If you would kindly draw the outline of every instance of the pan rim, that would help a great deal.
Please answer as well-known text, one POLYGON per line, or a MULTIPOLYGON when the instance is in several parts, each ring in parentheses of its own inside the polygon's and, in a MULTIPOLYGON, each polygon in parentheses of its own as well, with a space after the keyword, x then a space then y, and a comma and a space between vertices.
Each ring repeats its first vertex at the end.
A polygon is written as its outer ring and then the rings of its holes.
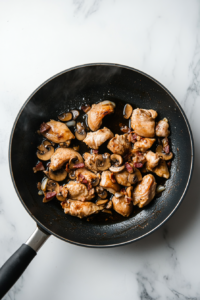
POLYGON ((124 65, 112 63, 87 63, 89 64, 84 64, 69 68, 58 73, 49 78, 33 91, 33 93, 29 96, 20 109, 14 121, 11 132, 9 142, 8 156, 9 164, 9 168, 10 174, 14 187, 19 199, 27 212, 33 218, 37 225, 47 232, 49 234, 51 234, 60 239, 66 242, 79 246, 87 247, 92 248, 108 248, 126 245, 137 241, 149 235, 155 231, 163 225, 167 221, 168 221, 181 204, 184 198, 189 187, 191 181, 194 164, 194 144, 193 137, 190 125, 185 113, 179 103, 169 90, 158 81, 151 76, 137 69, 124 65), (186 185, 180 198, 177 204, 164 220, 155 227, 146 233, 136 238, 120 243, 106 245, 97 245, 81 243, 66 239, 59 235, 53 232, 48 228, 41 223, 29 210, 22 198, 18 190, 14 177, 12 166, 11 156, 13 136, 15 131, 15 128, 22 112, 27 104, 36 93, 45 85, 52 80, 61 75, 70 71, 91 66, 106 66, 122 68, 130 70, 140 74, 148 78, 153 81, 161 87, 171 97, 178 107, 183 117, 187 127, 189 134, 190 140, 191 152, 190 171, 188 175, 188 179, 186 185))

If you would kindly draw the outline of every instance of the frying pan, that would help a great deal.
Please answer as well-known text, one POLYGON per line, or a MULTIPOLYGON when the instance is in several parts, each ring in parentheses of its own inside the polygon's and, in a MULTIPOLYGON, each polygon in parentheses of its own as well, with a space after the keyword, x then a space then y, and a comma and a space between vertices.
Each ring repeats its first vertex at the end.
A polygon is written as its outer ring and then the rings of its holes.
MULTIPOLYGON (((22 245, 2 267, 0 273, 0 298, 6 293, 19 277, 34 257, 39 249, 51 234, 67 242, 80 246, 105 248, 123 245, 136 241, 150 234, 164 224, 175 211, 183 200, 190 182, 193 166, 194 154, 192 134, 188 121, 179 103, 165 87, 148 75, 138 70, 125 66, 114 64, 98 63, 79 66, 64 71, 52 77, 37 88, 27 100, 21 109, 14 123, 10 138, 9 157, 10 172, 15 189, 22 204, 32 218, 36 221, 37 229, 26 243, 22 245), (36 177, 32 169, 36 162, 35 152, 40 138, 36 132, 42 122, 46 122, 50 119, 57 119, 58 114, 67 110, 78 108, 84 103, 93 103, 109 99, 117 103, 120 99, 123 104, 129 103, 135 108, 155 109, 158 113, 158 120, 166 117, 169 121, 171 133, 170 137, 172 150, 174 154, 174 158, 172 162, 170 179, 165 182, 166 190, 158 196, 144 209, 138 211, 129 218, 113 222, 92 223, 64 214, 58 201, 54 201, 44 204, 38 194, 36 186, 36 177)), ((118 123, 118 117, 109 115, 106 122, 113 126, 118 123)))

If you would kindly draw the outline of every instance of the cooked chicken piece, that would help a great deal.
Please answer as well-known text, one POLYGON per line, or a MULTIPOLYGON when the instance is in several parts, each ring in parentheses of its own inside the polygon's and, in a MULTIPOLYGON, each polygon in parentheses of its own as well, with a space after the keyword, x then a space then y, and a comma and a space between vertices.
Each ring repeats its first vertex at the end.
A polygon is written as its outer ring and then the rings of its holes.
POLYGON ((129 173, 129 172, 125 170, 119 173, 117 173, 115 174, 115 178, 118 184, 125 186, 131 186, 133 184, 137 183, 137 182, 142 180, 142 176, 139 170, 135 168, 134 171, 134 173, 129 173))
POLYGON ((147 110, 150 112, 153 119, 155 119, 158 115, 156 111, 151 109, 147 110))
POLYGON ((45 124, 49 125, 51 128, 47 131, 43 132, 42 135, 49 140, 55 143, 60 143, 64 142, 68 140, 74 139, 75 137, 70 130, 64 123, 52 120, 51 120, 45 124))
POLYGON ((102 210, 104 207, 103 205, 99 205, 99 206, 91 202, 84 202, 72 200, 67 200, 67 202, 62 202, 61 205, 64 210, 64 213, 73 216, 77 217, 82 218, 89 216, 102 210))
POLYGON ((147 174, 149 175, 144 176, 142 180, 136 187, 133 192, 133 204, 136 205, 141 208, 149 204, 154 197, 156 192, 156 186, 157 184, 153 175, 151 174, 147 174))
MULTIPOLYGON (((134 180, 134 178, 135 177, 130 175, 133 175, 129 173, 129 172, 125 170, 123 171, 115 174, 115 178, 118 184, 125 186, 131 186, 131 182, 130 182, 131 180, 130 179, 134 180), (131 178, 130 177, 130 176, 133 177, 133 179, 131 178)), ((136 178, 135 179, 136 181, 136 178)))
POLYGON ((152 170, 157 176, 162 177, 168 179, 170 176, 168 168, 165 160, 160 160, 160 161, 157 167, 156 167, 152 170))
POLYGON ((95 131, 99 129, 102 124, 102 120, 105 116, 114 112, 115 105, 116 104, 110 101, 104 101, 97 104, 93 104, 91 109, 87 112, 88 118, 88 125, 92 131, 95 131))
POLYGON ((81 169, 77 169, 75 172, 76 179, 77 181, 81 181, 85 179, 86 181, 90 182, 95 186, 99 184, 100 178, 100 174, 97 174, 97 175, 90 171, 85 168, 79 168, 81 169))
POLYGON ((125 196, 118 198, 114 196, 113 195, 112 201, 113 205, 113 209, 118 213, 125 217, 129 217, 133 209, 133 205, 132 201, 127 201, 125 197, 125 196))
POLYGON ((91 154, 87 152, 83 154, 84 161, 85 165, 86 168, 94 172, 95 173, 99 172, 98 171, 96 165, 96 160, 98 156, 98 154, 91 154))
POLYGON ((147 170, 151 170, 150 171, 157 166, 160 160, 160 158, 158 154, 151 151, 148 151, 146 155, 146 159, 147 161, 146 166, 147 170))
POLYGON ((112 174, 114 174, 109 171, 103 171, 101 175, 101 179, 100 186, 101 186, 110 192, 110 193, 115 194, 115 193, 120 191, 120 187, 118 183, 113 182, 114 180, 112 178, 112 174))
POLYGON ((86 138, 82 141, 85 142, 90 148, 94 149, 97 149, 106 141, 114 136, 114 134, 108 128, 104 127, 104 128, 94 132, 88 132, 86 138))
POLYGON ((138 151, 144 152, 150 148, 151 148, 153 144, 156 140, 157 139, 149 138, 143 138, 141 139, 140 140, 140 141, 135 142, 133 152, 138 151))
POLYGON ((134 110, 133 111, 131 119, 131 127, 135 132, 137 134, 144 137, 154 137, 155 135, 155 119, 157 116, 157 112, 153 110, 140 109, 138 108, 134 110))
POLYGON ((131 144, 128 140, 128 136, 127 134, 121 135, 116 134, 109 142, 107 146, 107 148, 115 154, 123 155, 130 151, 131 149, 131 144))
POLYGON ((58 148, 55 152, 51 157, 51 161, 50 166, 49 168, 53 171, 60 169, 63 165, 71 159, 76 158, 76 156, 79 162, 83 162, 83 158, 82 157, 79 153, 74 150, 70 148, 58 148))
POLYGON ((135 163, 140 163, 144 164, 146 161, 146 159, 145 154, 137 151, 138 152, 134 152, 132 151, 133 156, 132 157, 132 161, 135 163))
POLYGON ((87 189, 86 185, 76 181, 71 181, 64 185, 62 189, 62 194, 64 198, 67 194, 67 197, 73 200, 88 201, 90 201, 95 196, 94 192, 95 192, 93 188, 90 190, 87 189))
POLYGON ((156 136, 161 137, 168 137, 170 133, 169 129, 168 131, 169 125, 168 121, 165 117, 164 119, 159 121, 156 127, 156 136))

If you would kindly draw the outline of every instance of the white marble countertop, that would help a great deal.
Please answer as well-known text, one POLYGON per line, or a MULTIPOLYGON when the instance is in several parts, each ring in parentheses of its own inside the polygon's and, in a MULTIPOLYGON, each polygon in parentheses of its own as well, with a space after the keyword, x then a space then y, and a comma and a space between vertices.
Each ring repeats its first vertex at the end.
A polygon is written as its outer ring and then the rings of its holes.
POLYGON ((114 249, 89 249, 75 246, 52 237, 45 244, 23 275, 5 297, 5 299, 27 300, 44 299, 97 299, 127 299, 200 299, 200 240, 199 236, 200 220, 200 136, 199 132, 200 122, 200 0, 136 1, 77 0, 71 1, 54 0, 18 1, 0 1, 0 171, 0 265, 28 238, 35 228, 35 223, 26 212, 18 199, 11 181, 8 164, 8 145, 10 133, 14 120, 21 106, 27 98, 40 84, 53 75, 65 69, 81 64, 95 62, 109 62, 127 65, 141 70, 151 75, 168 88, 181 104, 190 122, 194 137, 196 153, 194 172, 189 190, 180 208, 164 226, 146 238, 136 243, 114 249))

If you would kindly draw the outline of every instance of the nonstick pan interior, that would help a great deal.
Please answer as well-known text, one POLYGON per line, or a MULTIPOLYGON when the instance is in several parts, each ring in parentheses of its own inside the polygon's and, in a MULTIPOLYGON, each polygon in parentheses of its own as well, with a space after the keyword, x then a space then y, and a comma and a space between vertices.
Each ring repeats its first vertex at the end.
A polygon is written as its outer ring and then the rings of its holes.
MULTIPOLYGON (((11 136, 10 145, 10 165, 11 175, 20 200, 29 213, 43 229, 66 241, 85 246, 98 247, 114 246, 138 240, 153 231, 169 218, 180 203, 187 189, 191 176, 193 161, 193 146, 192 137, 188 122, 180 106, 171 94, 159 83, 147 75, 137 70, 119 65, 109 64, 90 64, 65 71, 53 77, 40 86, 28 99, 22 108, 15 122, 11 136), (89 222, 64 214, 59 202, 55 200, 46 204, 42 203, 42 198, 38 194, 36 186, 38 179, 32 169, 36 162, 36 149, 41 139, 36 132, 42 122, 46 122, 50 119, 57 119, 58 114, 67 110, 78 108, 85 103, 92 103, 108 99, 118 103, 129 103, 134 107, 153 109, 158 112, 158 119, 165 117, 169 120, 171 134, 170 138, 174 158, 172 162, 170 179, 166 181, 166 190, 159 195, 146 207, 136 213, 130 218, 108 223, 101 223, 89 222)), ((118 119, 113 115, 106 119, 106 126, 118 126, 118 119)))

